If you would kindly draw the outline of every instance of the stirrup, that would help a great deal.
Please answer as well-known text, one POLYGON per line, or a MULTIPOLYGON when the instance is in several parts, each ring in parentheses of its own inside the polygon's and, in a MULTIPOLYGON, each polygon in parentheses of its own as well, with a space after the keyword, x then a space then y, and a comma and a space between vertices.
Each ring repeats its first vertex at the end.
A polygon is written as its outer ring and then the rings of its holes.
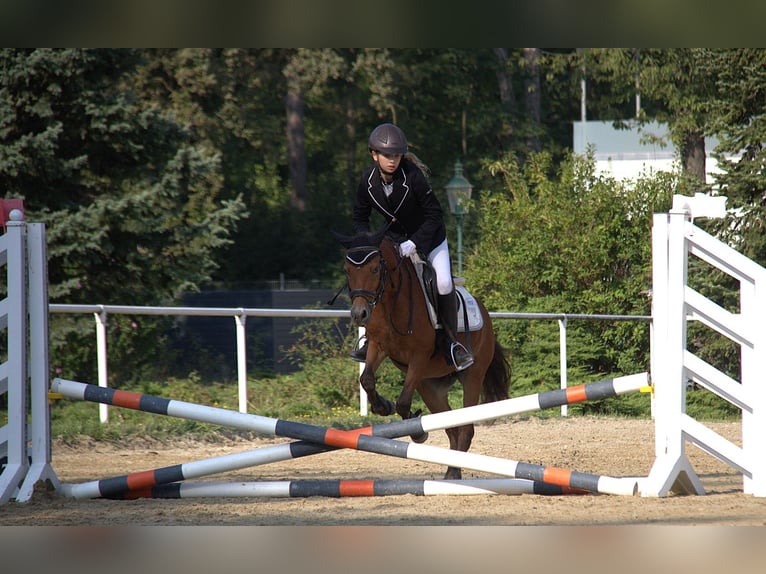
POLYGON ((457 371, 462 371, 473 365, 474 359, 471 353, 459 342, 453 341, 450 346, 450 358, 457 371))
POLYGON ((361 347, 357 348, 350 352, 350 356, 354 361, 362 363, 366 362, 366 356, 368 347, 368 343, 365 337, 364 343, 361 347))

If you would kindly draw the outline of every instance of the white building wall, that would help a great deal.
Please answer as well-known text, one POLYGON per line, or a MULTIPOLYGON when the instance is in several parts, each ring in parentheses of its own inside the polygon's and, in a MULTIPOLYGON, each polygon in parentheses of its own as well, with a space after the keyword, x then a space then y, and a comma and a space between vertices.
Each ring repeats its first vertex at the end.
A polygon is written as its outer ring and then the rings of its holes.
MULTIPOLYGON (((658 123, 649 123, 642 126, 637 125, 630 129, 618 129, 613 126, 613 122, 593 121, 573 122, 573 149, 576 154, 585 154, 590 145, 593 149, 598 173, 619 179, 635 179, 641 175, 655 173, 661 171, 680 171, 679 159, 673 146, 666 126, 658 123), (656 141, 657 137, 669 143, 664 146, 656 141)), ((705 142, 707 179, 707 183, 713 183, 710 173, 721 173, 716 161, 710 154, 718 144, 717 139, 707 137, 705 142)))

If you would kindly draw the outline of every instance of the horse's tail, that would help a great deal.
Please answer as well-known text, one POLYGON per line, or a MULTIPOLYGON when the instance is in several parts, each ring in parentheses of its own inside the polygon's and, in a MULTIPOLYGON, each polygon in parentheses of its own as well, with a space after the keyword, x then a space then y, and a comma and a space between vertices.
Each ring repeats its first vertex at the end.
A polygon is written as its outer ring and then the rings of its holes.
POLYGON ((486 403, 491 402, 508 399, 511 373, 511 366, 500 343, 496 339, 494 354, 491 362, 484 379, 482 387, 482 402, 486 403))

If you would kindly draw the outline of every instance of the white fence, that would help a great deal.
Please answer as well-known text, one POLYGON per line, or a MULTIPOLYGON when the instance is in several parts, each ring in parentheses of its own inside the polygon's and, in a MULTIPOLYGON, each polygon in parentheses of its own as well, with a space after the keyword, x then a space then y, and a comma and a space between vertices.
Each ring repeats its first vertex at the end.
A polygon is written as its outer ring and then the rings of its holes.
MULTIPOLYGON (((235 320, 238 391, 238 410, 243 413, 247 412, 247 400, 246 321, 248 317, 317 318, 350 318, 349 310, 285 309, 251 308, 178 307, 154 307, 138 306, 49 304, 49 313, 69 313, 82 314, 91 313, 95 316, 98 375, 98 386, 108 387, 107 318, 109 314, 198 316, 219 317, 224 316, 231 317, 235 320)), ((558 321, 560 336, 560 385, 562 389, 567 388, 567 323, 571 320, 626 321, 638 321, 651 322, 651 316, 635 315, 615 315, 539 313, 489 312, 491 319, 541 320, 558 321)), ((360 387, 360 415, 367 416, 366 393, 360 387)), ((103 423, 108 420, 108 405, 100 404, 100 419, 103 423)), ((562 416, 567 416, 567 406, 563 404, 561 411, 562 416)))
POLYGON ((653 230, 653 314, 654 346, 651 351, 651 372, 654 391, 656 460, 642 490, 645 495, 666 496, 672 489, 702 494, 704 490, 685 453, 685 443, 689 442, 741 472, 744 492, 761 497, 766 496, 766 388, 764 381, 766 363, 766 270, 693 224, 688 206, 681 206, 667 214, 655 214, 653 230), (686 414, 686 381, 692 381, 742 410, 741 445, 736 444, 686 414), (697 321, 740 346, 740 380, 734 380, 687 349, 688 322, 697 321), (739 282, 739 308, 730 312, 688 286, 688 264, 690 255, 711 266, 723 272, 739 282))
POLYGON ((48 356, 47 271, 45 226, 40 223, 25 223, 19 220, 6 222, 7 233, 0 234, 0 267, 4 267, 7 280, 7 296, 0 301, 0 330, 5 330, 7 339, 7 359, 0 364, 0 395, 6 395, 7 407, 7 422, 0 429, 0 458, 5 458, 5 468, 0 474, 0 505, 6 502, 18 490, 17 500, 28 500, 31 496, 36 482, 47 479, 57 485, 57 478, 50 465, 50 419, 48 411, 48 356), (31 355, 35 360, 27 360, 31 355), (30 421, 27 415, 31 411, 30 421))

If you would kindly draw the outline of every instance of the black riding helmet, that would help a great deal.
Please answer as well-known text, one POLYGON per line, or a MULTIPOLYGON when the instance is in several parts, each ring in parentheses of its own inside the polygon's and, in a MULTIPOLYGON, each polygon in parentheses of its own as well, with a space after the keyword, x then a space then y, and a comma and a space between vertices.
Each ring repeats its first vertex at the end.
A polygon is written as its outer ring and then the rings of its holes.
POLYGON ((406 154, 408 147, 407 139, 403 131, 398 127, 390 123, 385 123, 378 126, 371 132, 368 145, 370 150, 390 154, 406 154))

